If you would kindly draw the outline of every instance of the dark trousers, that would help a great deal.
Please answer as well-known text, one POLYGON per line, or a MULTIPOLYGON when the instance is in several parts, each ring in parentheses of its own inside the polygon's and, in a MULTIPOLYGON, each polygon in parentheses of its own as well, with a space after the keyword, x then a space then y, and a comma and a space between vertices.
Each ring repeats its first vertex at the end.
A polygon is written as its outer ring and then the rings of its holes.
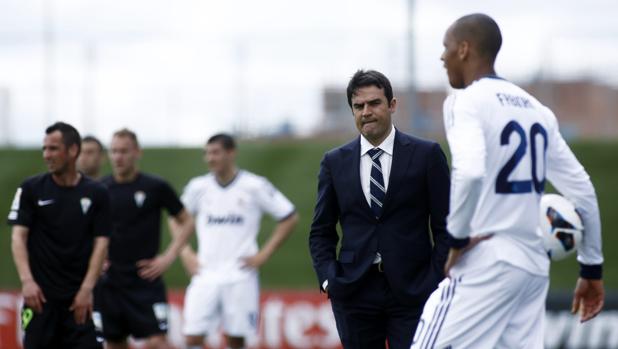
POLYGON ((37 313, 27 307, 22 308, 22 328, 25 333, 22 346, 26 349, 46 349, 50 348, 83 349, 103 349, 102 339, 96 339, 95 330, 92 319, 88 318, 86 323, 79 325, 75 323, 73 311, 69 311, 70 302, 59 302, 48 299, 44 304, 42 313, 37 313))
POLYGON ((330 298, 340 338, 345 349, 380 349, 385 348, 388 341, 388 349, 409 349, 424 305, 412 306, 400 303, 394 296, 384 274, 378 270, 377 266, 373 266, 359 282, 358 289, 352 294, 344 299, 336 299, 330 298))

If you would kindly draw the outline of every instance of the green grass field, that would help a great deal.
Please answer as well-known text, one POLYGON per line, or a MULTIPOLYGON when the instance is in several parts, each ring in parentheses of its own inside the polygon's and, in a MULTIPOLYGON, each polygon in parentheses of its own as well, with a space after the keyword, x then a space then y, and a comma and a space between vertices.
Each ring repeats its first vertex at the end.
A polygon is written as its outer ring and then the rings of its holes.
MULTIPOLYGON (((297 141, 279 141, 275 142, 245 142, 240 145, 239 162, 241 167, 267 177, 294 202, 301 216, 300 224, 287 242, 261 271, 262 285, 267 288, 317 288, 308 250, 307 240, 316 193, 316 182, 320 159, 325 151, 335 146, 339 142, 297 141)), ((618 291, 618 259, 611 251, 618 242, 618 235, 613 232, 618 229, 618 217, 614 204, 618 195, 618 164, 615 160, 618 152, 618 142, 586 142, 572 145, 574 151, 589 172, 596 187, 600 203, 604 234, 605 270, 605 283, 608 288, 618 291)), ((201 149, 166 149, 146 149, 141 164, 141 169, 161 176, 169 180, 179 193, 190 178, 206 172, 201 149)), ((0 172, 0 212, 5 218, 16 188, 25 177, 45 170, 39 150, 6 150, 0 150, 0 163, 4 164, 0 172)), ((1 224, 0 232, 0 289, 10 289, 19 288, 19 281, 11 258, 9 226, 1 224)), ((553 289, 572 289, 577 276, 578 268, 575 258, 556 263, 552 266, 551 281, 553 289)), ((186 287, 188 279, 177 261, 165 276, 169 288, 186 287)), ((264 219, 259 241, 265 241, 275 223, 269 217, 264 219)), ((163 234, 166 244, 169 238, 166 227, 163 234)))

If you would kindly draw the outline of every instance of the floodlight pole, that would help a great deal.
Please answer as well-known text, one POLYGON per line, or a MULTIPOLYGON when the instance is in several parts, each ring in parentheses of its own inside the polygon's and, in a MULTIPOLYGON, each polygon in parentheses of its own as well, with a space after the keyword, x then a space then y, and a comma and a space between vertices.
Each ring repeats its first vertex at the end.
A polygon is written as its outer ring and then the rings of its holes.
POLYGON ((44 77, 43 86, 44 108, 44 121, 48 127, 54 119, 55 107, 55 94, 56 96, 54 73, 55 64, 54 49, 55 47, 53 27, 54 23, 53 12, 53 0, 45 0, 43 4, 43 33, 44 55, 44 67, 43 71, 44 77))
POLYGON ((417 99, 415 79, 415 51, 414 28, 414 0, 408 0, 407 23, 407 33, 408 55, 407 64, 408 78, 407 95, 408 113, 410 117, 410 129, 413 133, 416 127, 415 118, 420 117, 419 109, 417 105, 417 99))
POLYGON ((84 51, 84 74, 82 99, 83 103, 83 128, 86 133, 96 134, 96 105, 95 101, 96 97, 96 59, 97 55, 95 42, 90 41, 85 44, 84 51))
POLYGON ((0 145, 8 146, 12 145, 11 135, 10 128, 10 91, 8 87, 0 87, 0 145))

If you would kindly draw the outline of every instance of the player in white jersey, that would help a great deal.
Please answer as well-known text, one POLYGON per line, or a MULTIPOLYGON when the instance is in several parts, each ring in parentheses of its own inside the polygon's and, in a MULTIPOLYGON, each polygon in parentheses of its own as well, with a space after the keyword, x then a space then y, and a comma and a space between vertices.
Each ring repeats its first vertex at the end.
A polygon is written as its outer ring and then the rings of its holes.
POLYGON ((446 226, 453 239, 445 269, 448 276, 429 298, 416 331, 412 348, 543 348, 545 301, 549 283, 549 259, 537 234, 539 202, 547 179, 565 196, 574 202, 584 222, 586 232, 577 256, 581 267, 573 302, 573 312, 581 311, 581 322, 591 319, 602 310, 604 295, 599 211, 595 192, 588 175, 571 151, 559 132, 557 121, 552 112, 533 97, 517 86, 495 75, 494 62, 502 41, 500 31, 494 20, 484 14, 472 14, 458 19, 445 34, 443 60, 451 86, 459 90, 444 102, 444 121, 452 158, 450 211, 446 226))
POLYGON ((188 245, 181 254, 184 265, 193 277, 185 295, 184 316, 184 331, 188 348, 202 348, 205 335, 219 329, 218 324, 222 326, 229 348, 242 348, 245 344, 245 338, 256 334, 259 302, 258 270, 279 247, 293 230, 298 220, 298 216, 292 203, 265 178, 237 168, 235 164, 236 148, 233 138, 225 134, 218 134, 208 140, 205 151, 205 158, 210 170, 208 174, 194 178, 188 183, 182 196, 182 200, 188 211, 194 215, 198 240, 197 257, 188 245), (279 222, 265 245, 260 250, 256 241, 263 212, 267 213, 279 222))

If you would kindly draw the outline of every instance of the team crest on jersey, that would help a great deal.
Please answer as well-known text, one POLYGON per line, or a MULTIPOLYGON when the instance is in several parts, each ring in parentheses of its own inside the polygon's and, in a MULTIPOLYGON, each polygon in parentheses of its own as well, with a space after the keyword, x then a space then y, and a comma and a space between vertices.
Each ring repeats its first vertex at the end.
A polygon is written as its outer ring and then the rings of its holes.
POLYGON ((91 199, 86 197, 84 197, 80 199, 80 202, 83 214, 86 214, 88 211, 92 203, 91 199))
POLYGON ((137 206, 137 207, 141 208, 146 198, 146 193, 140 190, 141 191, 136 191, 134 194, 134 199, 137 206))

